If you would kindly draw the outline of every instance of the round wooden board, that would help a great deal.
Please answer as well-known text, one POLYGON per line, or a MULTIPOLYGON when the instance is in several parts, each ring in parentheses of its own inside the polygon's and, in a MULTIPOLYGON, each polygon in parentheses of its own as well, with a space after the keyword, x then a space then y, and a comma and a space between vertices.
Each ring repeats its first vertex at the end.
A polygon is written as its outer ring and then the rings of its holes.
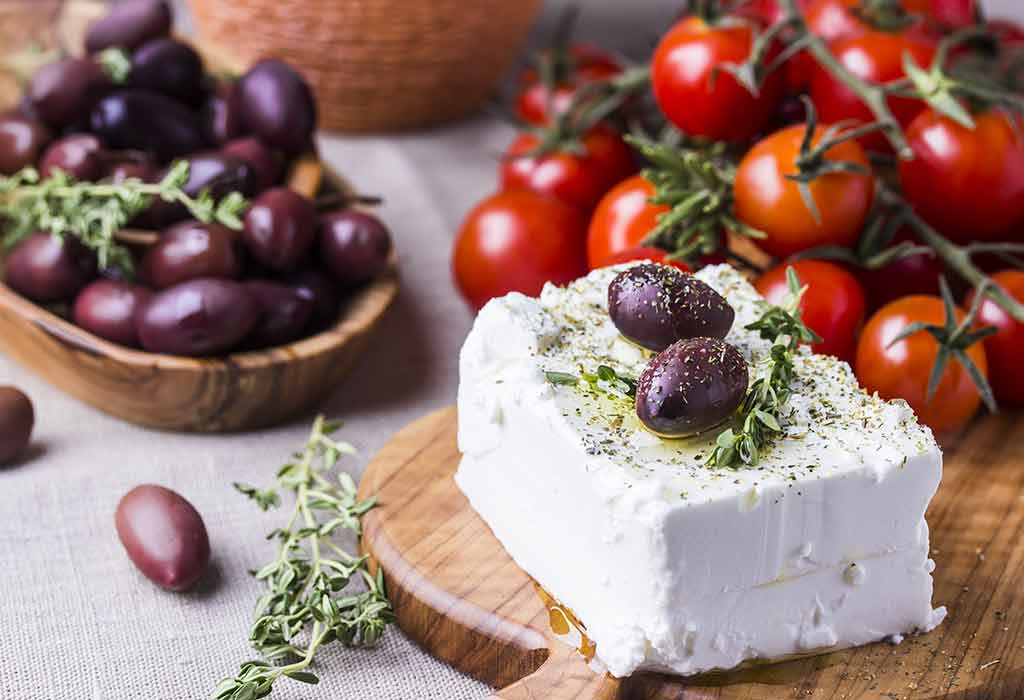
POLYGON ((576 650, 560 642, 549 626, 549 613, 532 580, 514 564, 451 479, 458 464, 455 408, 447 408, 426 416, 398 433, 371 462, 359 486, 362 496, 377 495, 381 505, 365 517, 363 546, 384 573, 401 629, 430 653, 500 690, 495 697, 511 699, 658 700, 813 698, 839 700, 1019 700, 1024 697, 1024 637, 1022 627, 1024 593, 1024 452, 1024 417, 998 416, 982 419, 947 449, 943 483, 928 512, 936 570, 934 602, 949 607, 949 618, 931 634, 908 639, 896 647, 885 643, 719 675, 682 679, 641 674, 622 681, 592 673, 576 650))

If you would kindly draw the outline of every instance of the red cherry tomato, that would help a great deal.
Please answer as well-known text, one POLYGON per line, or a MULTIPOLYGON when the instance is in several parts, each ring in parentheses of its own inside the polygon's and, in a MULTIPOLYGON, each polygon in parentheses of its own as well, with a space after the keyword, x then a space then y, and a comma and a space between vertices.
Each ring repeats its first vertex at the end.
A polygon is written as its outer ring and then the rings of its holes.
POLYGON ((931 19, 946 30, 958 29, 976 24, 981 16, 981 9, 979 0, 927 0, 927 12, 931 19))
POLYGON ((688 135, 727 141, 745 141, 761 131, 770 121, 783 96, 785 79, 777 70, 769 75, 756 97, 739 84, 731 74, 721 68, 726 63, 742 63, 750 54, 754 32, 749 24, 743 23, 711 26, 697 17, 688 17, 676 24, 661 40, 652 59, 652 86, 657 103, 667 118, 688 135))
MULTIPOLYGON (((1014 319, 989 297, 982 301, 977 318, 977 326, 994 326, 999 330, 996 334, 985 339, 984 344, 993 391, 999 402, 1015 406, 1024 406, 1024 372, 1021 368, 1024 349, 1024 324, 1014 319)), ((992 275, 993 279, 1012 297, 1020 302, 1024 302, 1024 270, 1005 270, 992 275)), ((973 291, 967 300, 968 304, 973 303, 973 291)))
MULTIPOLYGON (((810 183, 810 191, 821 217, 817 221, 801 196, 797 184, 786 176, 797 172, 796 162, 806 127, 798 124, 783 129, 761 140, 744 156, 738 168, 734 184, 735 214, 743 222, 765 233, 767 237, 756 242, 774 256, 782 258, 803 250, 823 245, 851 246, 856 242, 871 207, 874 190, 874 181, 867 156, 855 141, 846 141, 831 148, 826 154, 827 159, 858 163, 866 169, 866 173, 831 173, 820 176, 810 183)), ((826 128, 820 127, 816 132, 814 142, 819 141, 826 128)))
POLYGON ((516 190, 496 194, 482 201, 470 212, 457 235, 453 256, 453 273, 460 292, 475 309, 479 309, 490 299, 514 291, 533 296, 538 294, 546 282, 565 284, 586 273, 585 252, 586 221, 578 209, 555 199, 526 190, 516 190))
POLYGON ((589 212, 612 186, 635 172, 635 166, 631 150, 612 128, 598 126, 583 137, 584 155, 562 151, 552 152, 541 156, 525 155, 536 149, 540 143, 540 136, 527 132, 521 133, 506 152, 501 171, 503 190, 525 188, 550 196, 589 212))
POLYGON ((832 355, 849 362, 853 359, 856 346, 857 334, 864 320, 866 309, 865 295, 857 279, 843 268, 830 262, 809 259, 783 263, 767 271, 756 280, 755 287, 771 304, 782 304, 789 293, 786 272, 791 266, 807 289, 801 300, 799 307, 805 324, 821 337, 823 341, 812 345, 812 350, 817 353, 832 355))
MULTIPOLYGON (((736 13, 740 16, 754 20, 763 25, 771 25, 781 20, 784 16, 784 7, 780 0, 749 0, 735 9, 736 13)), ((811 0, 797 0, 798 10, 805 12, 811 4, 811 0)))
POLYGON ((997 40, 1003 47, 1019 47, 1024 45, 1024 26, 1008 19, 1000 18, 987 21, 985 25, 988 30, 997 40))
MULTIPOLYGON (((903 78, 903 56, 908 53, 918 65, 925 68, 929 66, 935 53, 934 43, 906 35, 871 31, 860 35, 834 42, 831 48, 838 61, 859 78, 877 84, 887 84, 903 78)), ((850 120, 865 122, 875 121, 872 112, 853 91, 817 64, 811 74, 810 95, 822 121, 828 123, 850 120)), ((907 126, 925 107, 925 103, 915 99, 899 97, 889 97, 888 104, 900 126, 907 126)), ((891 150, 885 137, 880 131, 863 136, 860 143, 869 149, 887 152, 891 150)))
MULTIPOLYGON (((921 331, 897 342, 892 341, 914 321, 943 326, 945 315, 941 297, 925 295, 915 295, 899 299, 884 306, 869 319, 858 342, 855 367, 858 379, 867 392, 877 392, 884 399, 903 398, 913 408, 920 420, 938 432, 948 432, 963 427, 976 412, 981 402, 980 395, 967 372, 957 360, 951 359, 943 371, 935 393, 929 402, 927 395, 929 377, 939 349, 937 341, 926 331, 921 331)), ((987 377, 987 361, 981 343, 969 347, 967 354, 987 377)), ((962 320, 963 312, 958 309, 957 317, 962 320)))
POLYGON ((1003 112, 991 111, 975 116, 975 129, 968 129, 928 108, 906 130, 907 139, 914 153, 914 158, 900 162, 900 174, 905 196, 919 214, 935 227, 955 241, 964 242, 974 239, 991 240, 1001 238, 1024 217, 1024 137, 1019 133, 1024 123, 1020 118, 1015 126, 1003 112))
POLYGON ((610 266, 628 262, 646 260, 671 266, 685 272, 691 272, 690 266, 679 260, 666 261, 668 253, 662 249, 648 246, 639 246, 632 248, 626 249, 612 255, 603 262, 602 267, 610 266))
POLYGON ((591 218, 587 239, 587 258, 590 269, 604 266, 610 257, 622 251, 639 246, 656 225, 659 214, 669 211, 669 207, 650 203, 648 199, 655 194, 655 187, 639 174, 620 182, 601 199, 591 218))
MULTIPOLYGON (((922 253, 902 258, 880 268, 872 270, 866 269, 858 270, 857 275, 863 285, 868 299, 869 309, 875 310, 896 299, 916 294, 928 294, 937 295, 939 291, 939 278, 945 267, 935 254, 922 253)), ((896 235, 893 244, 914 240, 910 232, 901 232, 896 235)))
POLYGON ((595 47, 583 43, 568 47, 570 63, 568 74, 553 90, 543 83, 535 69, 525 70, 520 77, 521 91, 516 100, 516 115, 525 123, 540 126, 548 123, 550 118, 566 111, 578 89, 589 83, 609 78, 621 72, 622 68, 618 62, 607 53, 595 47))

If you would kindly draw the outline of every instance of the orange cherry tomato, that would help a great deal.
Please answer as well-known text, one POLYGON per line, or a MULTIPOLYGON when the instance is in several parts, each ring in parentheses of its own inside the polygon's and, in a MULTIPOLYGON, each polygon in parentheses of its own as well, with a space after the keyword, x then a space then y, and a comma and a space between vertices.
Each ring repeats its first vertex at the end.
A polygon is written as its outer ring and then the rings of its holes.
MULTIPOLYGON (((830 148, 825 155, 826 159, 856 163, 867 169, 865 173, 831 173, 820 176, 810 183, 810 191, 820 215, 818 222, 802 198, 797 183, 786 177, 797 172, 796 162, 805 130, 805 125, 797 124, 783 129, 759 141, 743 158, 737 171, 734 187, 734 208, 736 216, 745 223, 765 233, 767 238, 756 241, 762 248, 776 257, 784 258, 803 250, 824 245, 851 246, 856 242, 871 207, 874 193, 874 180, 866 154, 855 141, 847 141, 830 148)), ((814 143, 818 142, 825 129, 821 126, 815 132, 814 143)))
MULTIPOLYGON (((938 343, 927 331, 920 331, 902 340, 892 341, 914 321, 943 326, 945 317, 943 303, 940 297, 929 295, 914 295, 899 299, 884 306, 870 318, 861 335, 856 354, 856 374, 864 389, 887 399, 902 398, 913 408, 920 420, 937 432, 951 432, 963 427, 976 412, 981 402, 981 397, 966 370, 955 358, 951 358, 943 371, 935 393, 929 402, 927 395, 929 377, 939 349, 938 343)), ((987 377, 988 367, 984 349, 980 343, 967 348, 967 355, 987 377)), ((958 308, 956 317, 961 320, 964 314, 958 308)))
MULTIPOLYGON (((1024 356, 1024 324, 1014 319, 989 297, 982 301, 977 318, 977 326, 995 326, 998 333, 983 340, 989 367, 989 374, 996 399, 1000 402, 1015 406, 1024 406, 1024 372, 1021 367, 1024 356)), ((1019 302, 1024 302, 1024 270, 1005 270, 992 275, 993 280, 1001 286, 1008 294, 1019 302)), ((973 291, 967 303, 973 303, 973 291)))
POLYGON ((639 246, 657 223, 657 215, 669 211, 669 207, 650 203, 648 199, 655 194, 655 187, 639 174, 619 183, 602 198, 592 216, 587 237, 587 259, 590 270, 606 265, 609 258, 622 251, 639 246))

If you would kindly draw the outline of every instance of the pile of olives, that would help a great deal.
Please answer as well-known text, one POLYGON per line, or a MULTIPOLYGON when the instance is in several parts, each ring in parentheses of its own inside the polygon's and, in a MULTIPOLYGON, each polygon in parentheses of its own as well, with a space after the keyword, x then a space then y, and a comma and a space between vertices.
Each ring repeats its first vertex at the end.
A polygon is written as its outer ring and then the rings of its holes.
POLYGON ((24 297, 65 310, 79 326, 110 341, 155 352, 199 357, 280 345, 316 332, 336 320, 345 294, 383 272, 392 246, 389 232, 374 215, 348 209, 322 212, 312 201, 280 185, 290 159, 312 149, 317 109, 308 83, 287 64, 277 59, 262 59, 236 80, 214 78, 206 72, 201 57, 190 45, 169 36, 173 16, 165 0, 125 0, 91 26, 86 39, 87 55, 64 58, 41 68, 30 81, 19 107, 0 117, 0 175, 9 175, 34 164, 45 178, 59 169, 77 181, 160 181, 173 160, 184 159, 190 165, 183 191, 194 197, 207 190, 215 199, 236 191, 251 200, 241 231, 192 220, 184 207, 157 199, 130 226, 161 231, 155 245, 133 248, 136 275, 131 281, 119 270, 98 270, 94 254, 69 235, 62 242, 43 231, 30 235, 11 251, 5 262, 5 283, 24 297), (116 81, 106 67, 111 49, 128 58, 127 77, 116 81))
POLYGON ((745 396, 749 380, 747 363, 739 351, 723 340, 734 322, 735 311, 718 292, 700 280, 673 267, 657 264, 640 264, 620 273, 611 281, 608 291, 609 313, 620 334, 635 343, 656 353, 637 380, 635 412, 643 425, 660 437, 674 438, 696 435, 720 424, 735 412, 745 396))

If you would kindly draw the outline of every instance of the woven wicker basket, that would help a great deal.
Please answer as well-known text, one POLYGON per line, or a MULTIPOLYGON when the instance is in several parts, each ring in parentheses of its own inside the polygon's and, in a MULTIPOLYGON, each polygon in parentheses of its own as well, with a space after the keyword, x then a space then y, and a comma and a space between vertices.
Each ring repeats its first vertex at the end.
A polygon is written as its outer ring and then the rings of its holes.
POLYGON ((540 0, 189 0, 200 34, 209 41, 230 47, 248 60, 271 55, 287 60, 304 73, 318 95, 321 128, 348 131, 380 131, 428 126, 464 116, 480 106, 491 94, 516 55, 538 11, 540 0))

